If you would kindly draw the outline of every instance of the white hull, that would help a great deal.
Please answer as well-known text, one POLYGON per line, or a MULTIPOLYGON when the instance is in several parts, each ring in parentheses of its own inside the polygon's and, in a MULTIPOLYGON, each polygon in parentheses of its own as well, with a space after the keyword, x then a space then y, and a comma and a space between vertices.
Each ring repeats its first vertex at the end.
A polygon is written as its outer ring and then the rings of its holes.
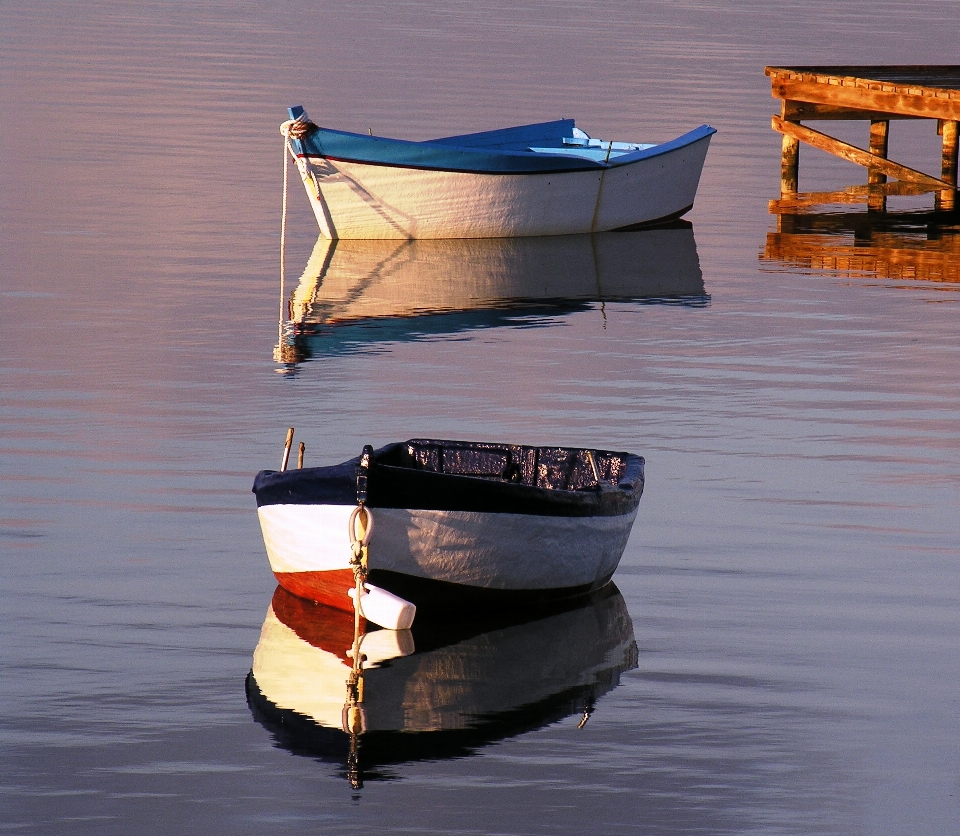
POLYGON ((322 234, 329 238, 362 239, 469 238, 563 235, 606 231, 678 216, 693 205, 709 141, 709 136, 687 145, 622 166, 575 171, 511 174, 459 172, 299 157, 298 166, 322 234))
MULTIPOLYGON (((570 517, 474 512, 394 509, 373 509, 375 526, 370 548, 370 569, 392 571, 414 578, 452 583, 492 590, 521 590, 542 591, 595 585, 609 578, 617 568, 637 512, 616 516, 570 517)), ((257 510, 271 567, 276 575, 349 569, 350 547, 347 531, 352 506, 328 505, 266 505, 257 510)))

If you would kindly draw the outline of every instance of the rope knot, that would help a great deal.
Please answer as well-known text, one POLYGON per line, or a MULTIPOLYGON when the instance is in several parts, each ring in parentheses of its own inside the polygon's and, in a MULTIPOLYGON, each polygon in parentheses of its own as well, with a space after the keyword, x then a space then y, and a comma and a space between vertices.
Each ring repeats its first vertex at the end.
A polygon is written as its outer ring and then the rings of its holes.
POLYGON ((307 114, 303 114, 295 120, 289 120, 280 124, 280 133, 287 138, 300 139, 318 127, 308 119, 307 114))

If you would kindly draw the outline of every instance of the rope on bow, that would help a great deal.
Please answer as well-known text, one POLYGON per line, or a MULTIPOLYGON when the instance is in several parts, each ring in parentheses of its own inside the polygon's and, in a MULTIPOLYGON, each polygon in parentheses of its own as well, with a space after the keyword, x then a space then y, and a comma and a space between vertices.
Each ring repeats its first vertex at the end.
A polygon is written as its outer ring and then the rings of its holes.
POLYGON ((365 635, 365 622, 363 618, 361 597, 365 591, 364 585, 368 572, 368 547, 373 528, 373 514, 365 507, 370 465, 374 449, 368 444, 363 449, 357 471, 357 506, 351 513, 348 524, 348 530, 351 549, 350 563, 354 573, 355 590, 353 599, 354 607, 354 638, 352 650, 352 668, 346 687, 346 698, 342 713, 342 728, 350 737, 350 747, 347 764, 348 778, 354 789, 362 788, 362 778, 359 765, 359 737, 366 729, 366 720, 363 702, 363 656, 361 650, 362 641, 365 635))
POLYGON ((281 296, 279 313, 281 333, 280 343, 282 344, 285 300, 285 248, 286 226, 288 199, 288 172, 290 155, 295 155, 290 145, 290 140, 300 140, 317 127, 303 112, 297 119, 285 121, 280 126, 280 132, 283 136, 283 176, 280 253, 280 270, 281 296))

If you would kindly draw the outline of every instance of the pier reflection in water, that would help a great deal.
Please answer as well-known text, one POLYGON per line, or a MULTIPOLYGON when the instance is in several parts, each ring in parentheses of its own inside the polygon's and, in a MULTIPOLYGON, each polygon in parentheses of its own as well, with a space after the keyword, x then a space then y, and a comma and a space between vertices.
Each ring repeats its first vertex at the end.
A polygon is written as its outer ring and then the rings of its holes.
POLYGON ((912 209, 876 211, 851 205, 859 201, 871 201, 875 190, 868 187, 855 187, 844 192, 800 194, 770 202, 770 213, 776 216, 776 230, 768 233, 759 261, 768 268, 833 273, 852 278, 874 278, 898 281, 918 281, 960 284, 960 212, 912 209))
POLYGON ((278 587, 268 610, 247 682, 248 702, 257 720, 272 732, 278 745, 296 753, 339 764, 353 783, 390 777, 381 767, 412 761, 470 756, 483 746, 544 726, 579 713, 585 724, 597 700, 618 685, 621 672, 637 667, 637 649, 631 621, 623 597, 612 583, 589 598, 519 615, 494 615, 483 621, 416 622, 412 631, 375 630, 363 637, 361 650, 366 658, 363 679, 363 730, 354 741, 346 730, 345 689, 352 670, 353 614, 301 600, 278 587), (358 764, 348 770, 351 749, 359 750, 358 764))
POLYGON ((357 352, 387 341, 414 340, 507 324, 534 324, 536 317, 587 309, 595 303, 633 301, 701 306, 708 303, 692 227, 688 222, 679 221, 667 227, 640 231, 532 238, 398 241, 319 239, 296 288, 281 303, 285 315, 274 359, 291 366, 315 356, 357 352))

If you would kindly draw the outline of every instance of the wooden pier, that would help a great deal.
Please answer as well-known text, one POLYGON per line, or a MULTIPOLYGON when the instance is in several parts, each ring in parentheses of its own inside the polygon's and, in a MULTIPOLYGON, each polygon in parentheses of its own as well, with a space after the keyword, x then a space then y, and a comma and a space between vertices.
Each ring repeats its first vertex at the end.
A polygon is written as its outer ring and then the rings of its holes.
POLYGON ((771 78, 772 96, 781 100, 781 113, 772 118, 772 128, 782 134, 781 196, 797 194, 800 141, 868 168, 869 204, 871 208, 884 209, 888 193, 898 193, 885 184, 889 176, 923 193, 934 192, 937 209, 951 210, 956 208, 958 160, 958 123, 960 119, 960 65, 929 65, 925 66, 821 66, 765 67, 765 74, 771 78), (889 121, 902 119, 935 119, 943 148, 940 178, 892 161, 888 156, 889 121), (869 150, 856 147, 800 123, 813 120, 869 120, 869 150))

